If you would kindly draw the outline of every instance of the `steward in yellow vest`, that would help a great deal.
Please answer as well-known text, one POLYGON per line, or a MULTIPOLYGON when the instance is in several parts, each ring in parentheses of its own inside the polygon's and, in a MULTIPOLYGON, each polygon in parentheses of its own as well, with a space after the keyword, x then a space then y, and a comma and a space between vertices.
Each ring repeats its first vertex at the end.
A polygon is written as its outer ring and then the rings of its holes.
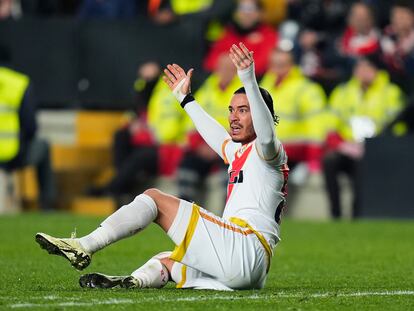
POLYGON ((157 82, 152 92, 148 105, 148 123, 155 135, 156 139, 159 144, 182 144, 185 140, 185 129, 184 125, 188 122, 189 118, 180 106, 176 105, 175 99, 168 87, 160 78, 157 82))
POLYGON ((351 142, 361 142, 364 138, 374 136, 381 132, 383 128, 391 122, 403 107, 403 97, 400 88, 396 85, 391 83, 387 72, 381 70, 376 73, 375 77, 370 84, 364 87, 359 79, 355 76, 345 83, 340 85, 334 89, 330 97, 330 108, 332 115, 331 128, 338 133, 343 140, 351 142))
POLYGON ((307 162, 312 170, 317 170, 320 165, 320 160, 322 152, 322 145, 325 139, 326 133, 325 121, 326 115, 326 96, 321 86, 305 77, 297 66, 295 66, 292 54, 289 52, 276 49, 272 52, 269 69, 265 74, 260 82, 260 86, 268 90, 275 100, 275 109, 281 120, 276 129, 278 137, 284 146, 289 158, 289 166, 291 167, 300 162, 307 162))
POLYGON ((35 116, 35 106, 31 94, 29 85, 30 83, 28 76, 5 67, 0 67, 0 168, 10 171, 26 166, 31 165, 35 167, 37 172, 38 185, 40 189, 40 207, 44 210, 48 210, 54 207, 56 196, 56 189, 50 159, 49 145, 46 141, 36 138, 35 134, 37 127, 35 116))
POLYGON ((338 179, 339 174, 345 173, 349 176, 354 193, 353 208, 353 217, 359 216, 360 206, 360 188, 359 161, 364 153, 364 140, 377 135, 392 121, 403 107, 403 96, 399 87, 391 83, 387 72, 380 70, 381 63, 376 55, 368 55, 358 60, 354 68, 353 77, 347 82, 336 87, 333 91, 330 98, 330 108, 331 112, 330 123, 331 130, 327 139, 327 151, 323 160, 323 169, 332 217, 337 218, 341 217, 340 190, 338 179))
POLYGON ((29 78, 25 75, 5 67, 0 67, 0 161, 3 165, 10 164, 18 155, 21 150, 22 142, 24 148, 26 143, 34 136, 35 127, 34 114, 30 117, 30 112, 26 111, 31 107, 25 107, 24 102, 24 98, 29 85, 29 78), (29 122, 22 123, 26 120, 29 122))

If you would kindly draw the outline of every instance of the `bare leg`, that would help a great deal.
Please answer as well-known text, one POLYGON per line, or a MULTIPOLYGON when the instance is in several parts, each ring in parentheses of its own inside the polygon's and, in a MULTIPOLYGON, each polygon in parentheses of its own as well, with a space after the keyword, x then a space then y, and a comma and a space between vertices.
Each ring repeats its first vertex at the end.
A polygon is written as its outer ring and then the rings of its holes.
POLYGON ((180 200, 174 196, 165 193, 157 189, 153 188, 145 191, 144 193, 153 199, 156 205, 158 210, 158 214, 155 220, 155 222, 167 233, 177 214, 178 209, 180 204, 180 200))

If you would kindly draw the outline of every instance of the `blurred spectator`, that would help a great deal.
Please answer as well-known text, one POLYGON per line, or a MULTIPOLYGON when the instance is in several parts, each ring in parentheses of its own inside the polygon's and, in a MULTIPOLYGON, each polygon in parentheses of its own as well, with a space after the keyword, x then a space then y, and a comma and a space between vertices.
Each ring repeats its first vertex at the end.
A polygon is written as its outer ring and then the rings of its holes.
POLYGON ((332 112, 332 126, 333 132, 329 134, 327 141, 327 152, 323 161, 323 165, 326 187, 328 194, 332 216, 337 219, 341 216, 340 193, 338 177, 341 173, 346 173, 351 180, 354 198, 353 207, 353 217, 358 217, 360 204, 360 192, 359 162, 364 153, 364 139, 375 136, 382 131, 387 124, 391 122, 402 108, 403 104, 402 93, 398 86, 391 83, 387 72, 380 70, 381 64, 377 55, 370 55, 358 59, 354 68, 353 77, 347 82, 336 87, 330 98, 330 108, 332 112))
POLYGON ((13 70, 7 67, 10 63, 10 55, 7 51, 0 48, 0 168, 8 171, 12 171, 27 166, 35 166, 37 173, 38 183, 40 190, 40 207, 44 210, 49 210, 53 208, 56 200, 56 192, 53 172, 52 172, 50 159, 49 146, 47 142, 36 137, 36 131, 37 127, 35 115, 35 104, 30 83, 29 77, 19 72, 13 70))
MULTIPOLYGON (((205 143, 203 139, 196 130, 190 121, 189 126, 187 151, 186 151, 178 169, 178 180, 180 197, 190 201, 195 201, 200 191, 201 186, 210 172, 216 170, 222 170, 223 185, 227 182, 227 174, 223 160, 205 143)), ((236 75, 236 69, 227 53, 220 56, 215 70, 206 80, 195 94, 195 96, 201 107, 205 110, 216 120, 227 129, 229 128, 228 119, 228 105, 234 93, 241 85, 239 80, 236 75)))
POLYGON ((283 144, 289 159, 288 165, 292 170, 292 176, 295 175, 295 167, 300 171, 315 171, 319 170, 322 150, 322 146, 326 133, 324 123, 326 103, 326 96, 322 88, 317 84, 306 78, 295 64, 292 53, 288 51, 284 51, 280 49, 276 49, 272 52, 269 69, 259 84, 264 88, 267 89, 276 100, 275 105, 277 113, 280 117, 281 121, 277 128, 277 135, 283 144))
POLYGON ((402 86, 407 93, 414 94, 412 88, 414 81, 414 5, 412 1, 398 1, 393 6, 391 12, 391 23, 385 30, 385 34, 381 41, 381 47, 384 61, 394 80, 402 86))
POLYGON ((0 21, 2 20, 13 19, 17 19, 21 17, 21 8, 18 2, 14 0, 1 0, 0 3, 0 21))
POLYGON ((124 19, 133 18, 137 16, 136 1, 134 0, 83 0, 80 6, 78 13, 78 17, 82 19, 94 18, 115 19, 124 19))
POLYGON ((278 40, 278 34, 273 28, 261 22, 263 10, 260 1, 256 0, 239 0, 237 6, 233 19, 230 24, 226 27, 224 32, 221 38, 213 44, 204 61, 204 68, 211 72, 216 68, 220 55, 228 51, 232 44, 242 42, 248 46, 254 52, 255 58, 255 67, 257 75, 262 75, 266 70, 270 53, 278 40))
POLYGON ((117 197, 123 194, 127 194, 134 190, 134 181, 143 174, 148 176, 167 175, 173 174, 180 160, 182 153, 180 145, 184 140, 184 129, 183 125, 186 121, 184 111, 176 102, 175 98, 160 77, 160 67, 158 63, 150 62, 143 64, 138 70, 138 78, 134 85, 137 95, 137 115, 127 126, 116 133, 114 139, 114 165, 116 170, 115 175, 107 184, 101 187, 93 187, 88 191, 90 195, 113 195, 117 197))
POLYGON ((306 76, 314 78, 323 74, 322 59, 321 51, 318 48, 319 41, 320 39, 317 32, 308 30, 306 30, 300 33, 298 41, 301 53, 299 63, 301 69, 306 76))
POLYGON ((356 2, 351 6, 347 20, 347 26, 339 41, 339 53, 343 60, 343 68, 345 72, 351 69, 357 57, 377 52, 379 50, 380 32, 377 27, 373 10, 367 3, 361 2, 356 2))
POLYGON ((326 33, 305 29, 299 34, 295 49, 296 58, 297 58, 299 66, 305 76, 321 84, 328 94, 342 78, 344 74, 338 67, 339 63, 337 57, 335 56, 336 52, 333 49, 332 40, 330 40, 326 33))

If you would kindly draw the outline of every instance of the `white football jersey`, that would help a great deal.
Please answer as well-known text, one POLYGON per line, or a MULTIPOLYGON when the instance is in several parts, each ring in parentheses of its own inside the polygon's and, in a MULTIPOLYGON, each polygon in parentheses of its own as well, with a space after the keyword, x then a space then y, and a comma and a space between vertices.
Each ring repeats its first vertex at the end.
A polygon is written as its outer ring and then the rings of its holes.
POLYGON ((244 220, 256 230, 262 233, 272 248, 274 247, 279 240, 279 226, 281 214, 286 200, 288 171, 286 154, 280 142, 276 141, 278 153, 276 157, 270 161, 266 161, 259 155, 255 144, 256 140, 244 145, 227 140, 223 144, 222 152, 223 150, 224 159, 229 165, 228 172, 229 176, 226 205, 223 214, 223 218, 228 219, 232 217, 236 217, 244 220))

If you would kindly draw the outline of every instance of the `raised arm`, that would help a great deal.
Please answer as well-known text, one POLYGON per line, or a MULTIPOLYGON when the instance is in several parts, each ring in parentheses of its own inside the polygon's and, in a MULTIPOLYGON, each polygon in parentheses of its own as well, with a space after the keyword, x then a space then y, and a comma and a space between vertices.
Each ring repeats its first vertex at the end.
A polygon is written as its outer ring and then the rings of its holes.
POLYGON ((192 120, 197 130, 206 142, 218 155, 224 159, 225 155, 223 155, 222 150, 223 143, 231 137, 224 128, 214 119, 203 110, 194 99, 191 93, 191 78, 193 73, 193 69, 191 69, 186 73, 178 64, 167 65, 167 67, 164 71, 165 75, 163 78, 175 96, 192 120))
POLYGON ((257 137, 256 142, 256 146, 258 151, 265 160, 271 160, 275 159, 280 144, 276 138, 274 128, 275 126, 273 118, 262 96, 255 77, 254 68, 253 52, 249 51, 241 42, 239 46, 233 45, 230 50, 230 57, 238 71, 238 75, 243 84, 249 102, 253 125, 257 137))

